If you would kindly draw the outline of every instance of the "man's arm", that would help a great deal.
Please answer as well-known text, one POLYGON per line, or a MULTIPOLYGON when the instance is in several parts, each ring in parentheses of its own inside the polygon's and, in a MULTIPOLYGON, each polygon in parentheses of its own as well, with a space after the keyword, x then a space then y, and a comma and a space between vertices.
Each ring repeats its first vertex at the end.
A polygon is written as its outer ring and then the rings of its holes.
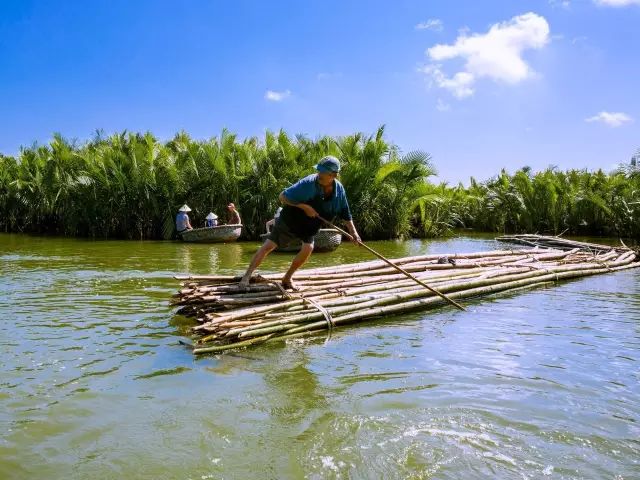
POLYGON ((352 237, 352 241, 356 244, 361 244, 361 239, 353 222, 348 200, 347 199, 346 194, 342 188, 341 190, 341 197, 340 195, 341 205, 340 216, 346 224, 348 230, 352 237))
POLYGON ((346 225, 348 230, 352 237, 352 241, 357 244, 361 243, 361 239, 352 220, 350 220, 345 222, 346 225))

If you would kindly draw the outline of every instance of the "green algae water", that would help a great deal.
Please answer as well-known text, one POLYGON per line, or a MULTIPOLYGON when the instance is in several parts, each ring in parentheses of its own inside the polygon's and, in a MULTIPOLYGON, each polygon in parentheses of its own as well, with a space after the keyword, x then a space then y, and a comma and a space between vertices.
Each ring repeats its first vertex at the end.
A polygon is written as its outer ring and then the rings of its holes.
MULTIPOLYGON (((259 244, 192 245, 169 242, 100 242, 0 234, 0 479, 76 478, 263 479, 385 478, 640 479, 640 271, 631 270, 566 282, 556 286, 465 302, 466 313, 449 308, 380 319, 319 335, 196 360, 177 340, 188 335, 189 321, 175 315, 167 300, 179 288, 174 273, 237 273, 246 265, 259 244)), ((441 241, 373 242, 372 247, 391 257, 422 253, 463 252, 504 248, 489 238, 464 237, 441 241)), ((314 254, 310 267, 371 259, 365 251, 347 243, 331 254, 314 254)), ((265 261, 264 270, 283 271, 292 257, 275 253, 265 261)))

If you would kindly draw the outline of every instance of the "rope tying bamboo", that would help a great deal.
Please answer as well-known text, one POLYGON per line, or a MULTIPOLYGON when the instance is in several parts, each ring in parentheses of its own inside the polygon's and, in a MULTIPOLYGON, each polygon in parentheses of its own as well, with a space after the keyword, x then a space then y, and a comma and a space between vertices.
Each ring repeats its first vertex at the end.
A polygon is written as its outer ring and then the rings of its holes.
POLYGON ((317 308, 323 315, 326 321, 328 329, 331 330, 336 326, 331 315, 328 310, 321 305, 316 301, 310 298, 302 298, 305 302, 310 304, 317 308))

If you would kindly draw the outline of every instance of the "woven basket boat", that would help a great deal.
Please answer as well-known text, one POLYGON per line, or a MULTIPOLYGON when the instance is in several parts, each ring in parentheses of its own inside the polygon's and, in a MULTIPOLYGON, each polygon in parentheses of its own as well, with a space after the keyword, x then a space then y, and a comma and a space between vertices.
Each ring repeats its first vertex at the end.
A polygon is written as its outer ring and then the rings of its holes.
POLYGON ((242 226, 241 224, 232 224, 206 228, 197 228, 182 233, 181 236, 182 240, 186 242, 203 243, 214 243, 231 242, 237 240, 241 234, 242 226))
MULTIPOLYGON (((327 252, 336 250, 341 243, 342 239, 341 233, 334 229, 320 229, 314 238, 314 252, 327 252)), ((283 248, 278 247, 275 251, 284 252, 295 252, 299 251, 302 245, 301 241, 296 241, 283 248)), ((268 234, 263 234, 260 236, 263 241, 267 238, 268 234)))

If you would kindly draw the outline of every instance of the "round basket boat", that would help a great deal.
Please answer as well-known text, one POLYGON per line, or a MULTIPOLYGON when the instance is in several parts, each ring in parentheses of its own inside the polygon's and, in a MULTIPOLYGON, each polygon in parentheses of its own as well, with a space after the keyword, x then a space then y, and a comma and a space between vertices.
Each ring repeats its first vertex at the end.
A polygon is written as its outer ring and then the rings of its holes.
MULTIPOLYGON (((314 252, 328 252, 337 249, 342 240, 342 235, 338 230, 332 229, 320 229, 314 238, 314 252)), ((299 251, 302 245, 302 241, 296 240, 284 248, 278 247, 275 251, 282 252, 295 252, 299 251)), ((267 238, 268 234, 259 235, 263 241, 267 238)))
POLYGON ((224 225, 213 227, 193 229, 182 233, 180 235, 183 241, 197 243, 214 243, 231 242, 237 240, 241 234, 242 226, 241 224, 234 224, 230 225, 224 225))

